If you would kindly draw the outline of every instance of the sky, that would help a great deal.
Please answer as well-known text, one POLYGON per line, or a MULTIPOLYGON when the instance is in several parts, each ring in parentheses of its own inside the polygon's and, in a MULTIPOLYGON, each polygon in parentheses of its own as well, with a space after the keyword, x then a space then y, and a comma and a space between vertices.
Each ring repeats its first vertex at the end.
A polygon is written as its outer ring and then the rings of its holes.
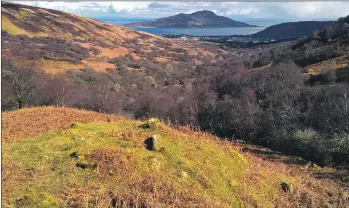
POLYGON ((131 1, 125 2, 117 1, 71 2, 63 2, 23 1, 17 3, 70 12, 80 15, 94 18, 99 17, 124 18, 149 18, 153 19, 161 17, 165 17, 181 13, 190 13, 201 10, 210 10, 214 12, 218 15, 226 16, 235 19, 248 19, 252 18, 265 19, 296 20, 325 20, 336 19, 340 17, 349 15, 349 1, 335 2, 167 2, 163 1, 157 2, 135 2, 131 1))

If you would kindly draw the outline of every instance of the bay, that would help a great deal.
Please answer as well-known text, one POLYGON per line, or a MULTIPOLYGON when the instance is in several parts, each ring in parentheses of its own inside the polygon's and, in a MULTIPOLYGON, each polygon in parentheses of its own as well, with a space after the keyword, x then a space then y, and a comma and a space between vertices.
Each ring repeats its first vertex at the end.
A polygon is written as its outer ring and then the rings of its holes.
MULTIPOLYGON (((133 28, 133 29, 142 31, 150 33, 157 35, 169 35, 167 34, 175 35, 184 34, 198 36, 218 36, 241 35, 249 35, 260 31, 271 25, 272 25, 278 22, 268 20, 268 21, 249 20, 244 22, 251 24, 260 26, 258 27, 242 27, 220 28, 133 28)), ((151 19, 145 19, 139 18, 135 19, 127 18, 111 18, 106 17, 102 18, 97 18, 97 20, 113 24, 122 26, 128 23, 143 21, 148 21, 151 19)))

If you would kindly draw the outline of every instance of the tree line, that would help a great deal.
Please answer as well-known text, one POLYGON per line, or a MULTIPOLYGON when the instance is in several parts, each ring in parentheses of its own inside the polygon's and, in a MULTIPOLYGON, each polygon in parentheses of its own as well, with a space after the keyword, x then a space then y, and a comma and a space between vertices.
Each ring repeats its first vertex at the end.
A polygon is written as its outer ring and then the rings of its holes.
MULTIPOLYGON (((79 71, 70 71, 65 74, 49 75, 37 69, 35 65, 22 64, 17 60, 11 60, 3 59, 2 64, 2 110, 8 110, 31 106, 49 105, 82 108, 100 112, 121 114, 130 118, 140 118, 157 117, 168 120, 177 125, 189 124, 219 136, 231 139, 242 139, 250 143, 263 145, 288 154, 301 156, 307 159, 323 164, 330 164, 341 165, 349 162, 349 84, 348 79, 332 82, 326 82, 315 84, 308 84, 309 77, 304 76, 302 69, 292 62, 286 62, 277 64, 260 71, 252 71, 242 65, 226 62, 207 64, 202 65, 185 75, 183 83, 168 79, 174 74, 169 75, 158 73, 153 74, 139 73, 119 67, 106 73, 102 73, 87 69, 79 71), (194 79, 188 75, 195 73, 194 79)), ((116 65, 120 66, 126 63, 119 60, 116 65)))

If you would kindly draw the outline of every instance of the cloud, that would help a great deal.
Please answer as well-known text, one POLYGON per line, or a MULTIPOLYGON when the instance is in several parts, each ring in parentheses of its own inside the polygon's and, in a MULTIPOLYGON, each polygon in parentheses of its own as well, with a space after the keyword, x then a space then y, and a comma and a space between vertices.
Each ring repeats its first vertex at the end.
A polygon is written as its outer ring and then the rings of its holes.
POLYGON ((157 3, 158 2, 153 2, 149 4, 148 7, 149 8, 169 8, 169 5, 165 4, 157 3))
POLYGON ((174 15, 180 13, 190 13, 201 10, 210 10, 215 12, 219 15, 223 15, 233 18, 261 18, 299 20, 326 19, 336 19, 342 16, 349 15, 349 2, 262 2, 143 2, 121 2, 117 1, 113 2, 57 2, 28 1, 24 2, 17 2, 24 4, 76 13, 80 15, 91 17, 105 16, 126 17, 149 18, 156 18, 174 15))
POLYGON ((292 15, 300 17, 314 17, 318 18, 324 16, 322 17, 331 18, 336 18, 349 15, 349 2, 296 2, 289 2, 288 4, 282 5, 281 5, 288 13, 288 15, 292 15))

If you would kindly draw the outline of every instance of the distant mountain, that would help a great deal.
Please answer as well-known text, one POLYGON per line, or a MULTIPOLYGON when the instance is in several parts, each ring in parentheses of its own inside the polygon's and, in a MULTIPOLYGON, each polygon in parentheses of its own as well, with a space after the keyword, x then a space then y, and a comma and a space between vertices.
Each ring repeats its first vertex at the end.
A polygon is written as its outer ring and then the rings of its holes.
POLYGON ((334 22, 332 21, 301 21, 297 22, 291 22, 283 23, 271 26, 261 31, 251 35, 249 36, 255 38, 272 39, 285 39, 298 38, 303 36, 310 35, 313 31, 318 29, 325 25, 332 23, 334 22))
POLYGON ((210 28, 233 27, 255 27, 255 25, 251 25, 241 22, 235 21, 227 17, 221 16, 216 15, 213 11, 204 10, 188 14, 180 13, 180 14, 168 17, 156 19, 156 20, 145 22, 138 22, 126 24, 125 26, 134 28, 141 27, 156 27, 177 28, 210 28))

